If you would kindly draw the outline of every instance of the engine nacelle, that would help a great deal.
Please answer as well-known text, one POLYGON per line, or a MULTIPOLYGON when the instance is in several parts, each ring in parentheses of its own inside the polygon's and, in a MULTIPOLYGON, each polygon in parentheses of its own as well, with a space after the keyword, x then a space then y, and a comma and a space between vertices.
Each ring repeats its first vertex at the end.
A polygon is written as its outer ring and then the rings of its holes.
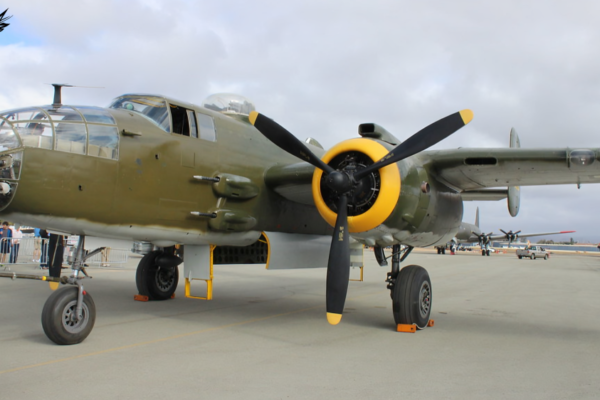
MULTIPOLYGON (((416 155, 407 159, 386 166, 364 178, 349 196, 348 221, 348 228, 353 237, 371 246, 377 245, 386 246, 399 243, 417 246, 426 246, 449 241, 457 231, 462 219, 462 199, 458 193, 432 178, 422 164, 410 161, 420 156, 416 155)), ((358 138, 342 142, 330 149, 322 158, 324 162, 339 170, 361 169, 386 156, 392 147, 387 143, 369 138, 358 138)), ((312 184, 314 201, 320 214, 331 226, 335 226, 337 215, 336 205, 339 195, 322 182, 323 172, 316 168, 312 184)))

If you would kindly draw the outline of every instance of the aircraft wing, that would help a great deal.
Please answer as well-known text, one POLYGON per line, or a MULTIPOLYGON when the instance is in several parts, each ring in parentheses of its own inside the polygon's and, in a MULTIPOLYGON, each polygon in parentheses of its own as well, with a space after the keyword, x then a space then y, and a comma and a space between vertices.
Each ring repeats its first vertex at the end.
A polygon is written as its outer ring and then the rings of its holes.
MULTIPOLYGON (((569 231, 545 232, 543 233, 519 233, 517 238, 521 238, 539 236, 551 235, 560 234, 573 233, 577 231, 571 230, 569 231)), ((506 239, 506 235, 502 234, 498 235, 495 235, 491 236, 491 240, 497 240, 506 239)))
POLYGON ((452 150, 425 151, 421 156, 426 158, 425 163, 433 174, 441 181, 460 192, 467 193, 472 190, 474 194, 481 189, 498 187, 593 183, 600 183, 600 149, 534 149, 516 148, 496 149, 488 148, 472 149, 461 148, 452 150))

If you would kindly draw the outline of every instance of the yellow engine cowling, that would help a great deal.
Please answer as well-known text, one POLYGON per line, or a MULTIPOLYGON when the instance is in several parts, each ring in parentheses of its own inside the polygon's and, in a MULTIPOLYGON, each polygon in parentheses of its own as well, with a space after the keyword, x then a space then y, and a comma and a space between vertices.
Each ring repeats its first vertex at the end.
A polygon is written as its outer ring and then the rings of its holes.
MULTIPOLYGON (((431 177, 416 156, 387 166, 379 170, 377 188, 364 188, 371 190, 378 190, 377 198, 360 212, 353 215, 350 206, 348 221, 349 230, 353 237, 369 245, 389 245, 401 243, 417 246, 427 246, 450 240, 456 233, 462 219, 462 201, 459 194, 431 177)), ((356 153, 366 155, 373 163, 387 155, 392 146, 384 142, 368 138, 357 138, 342 142, 333 147, 321 159, 335 168, 340 167, 334 164, 346 155, 356 153)), ((330 207, 323 192, 326 188, 322 184, 323 172, 316 168, 312 182, 313 199, 320 214, 331 226, 335 226, 337 215, 330 207)))
MULTIPOLYGON (((389 217, 396 207, 401 191, 401 179, 398 166, 394 163, 379 170, 380 188, 377 198, 374 203, 365 213, 348 217, 348 228, 351 233, 368 231, 380 225, 389 217)), ((344 153, 357 152, 367 155, 374 162, 388 154, 389 150, 380 142, 364 138, 356 138, 339 143, 327 152, 322 159, 325 163, 329 163, 336 157, 344 153)), ((312 184, 313 199, 320 214, 331 226, 335 226, 337 214, 328 207, 321 191, 321 180, 323 172, 319 169, 315 169, 312 184)))

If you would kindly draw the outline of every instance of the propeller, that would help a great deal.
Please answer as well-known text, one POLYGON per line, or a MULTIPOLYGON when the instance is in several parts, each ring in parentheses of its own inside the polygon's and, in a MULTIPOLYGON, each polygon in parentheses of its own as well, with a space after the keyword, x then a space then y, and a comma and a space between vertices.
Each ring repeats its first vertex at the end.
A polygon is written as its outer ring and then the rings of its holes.
POLYGON ((521 230, 514 232, 511 230, 508 231, 510 232, 503 231, 505 230, 500 229, 501 232, 505 234, 505 236, 508 241, 508 245, 510 248, 510 244, 515 240, 518 238, 518 234, 522 231, 521 230))
POLYGON ((471 231, 472 233, 473 234, 478 237, 478 238, 480 245, 484 245, 489 243, 493 232, 491 232, 487 234, 483 233, 479 234, 477 232, 473 231, 471 231))
POLYGON ((266 138, 285 151, 301 159, 322 170, 325 174, 323 183, 332 191, 331 195, 337 208, 337 216, 332 238, 327 269, 326 300, 327 319, 330 324, 337 325, 341 320, 348 287, 350 268, 350 256, 348 222, 348 207, 355 206, 352 193, 363 184, 360 182, 381 168, 404 159, 425 150, 449 136, 470 122, 474 116, 471 110, 463 110, 439 120, 424 128, 396 147, 378 161, 361 169, 357 169, 355 164, 345 166, 338 170, 326 164, 292 134, 273 120, 255 111, 250 113, 249 120, 266 138))

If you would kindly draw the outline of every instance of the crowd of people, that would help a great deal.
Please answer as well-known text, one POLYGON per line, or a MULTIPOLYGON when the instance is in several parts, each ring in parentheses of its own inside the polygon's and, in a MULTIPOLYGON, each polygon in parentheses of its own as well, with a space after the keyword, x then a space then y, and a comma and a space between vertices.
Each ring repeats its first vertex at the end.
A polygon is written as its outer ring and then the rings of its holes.
MULTIPOLYGON (((0 230, 0 264, 10 263, 14 264, 19 262, 19 254, 23 237, 23 233, 19 225, 11 226, 8 221, 3 221, 0 230)), ((48 240, 50 235, 45 229, 33 228, 33 255, 31 260, 26 260, 29 262, 40 263, 41 268, 48 269, 47 256, 47 252, 48 240)))

